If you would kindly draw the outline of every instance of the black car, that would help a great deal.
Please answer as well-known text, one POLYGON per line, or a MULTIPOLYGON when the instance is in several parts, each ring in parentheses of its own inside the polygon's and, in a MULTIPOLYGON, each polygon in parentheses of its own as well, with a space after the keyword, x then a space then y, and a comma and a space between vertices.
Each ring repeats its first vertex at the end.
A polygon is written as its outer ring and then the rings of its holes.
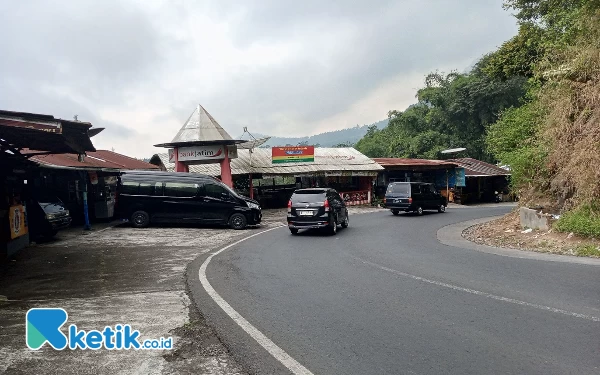
POLYGON ((388 185, 384 200, 384 207, 389 208, 394 215, 398 215, 401 211, 414 212, 421 216, 424 210, 436 210, 441 213, 446 211, 447 200, 435 189, 434 184, 417 182, 395 182, 388 185))
POLYGON ((44 196, 30 200, 27 206, 27 218, 32 238, 36 239, 43 238, 50 238, 55 236, 59 230, 69 227, 72 221, 70 213, 65 207, 63 203, 59 198, 52 196, 44 196))
POLYGON ((341 224, 342 228, 347 228, 349 224, 348 211, 346 205, 341 197, 334 189, 324 188, 312 188, 308 189, 301 189, 295 190, 288 203, 288 209, 287 220, 289 229, 292 234, 297 234, 300 229, 306 229, 325 228, 332 234, 337 233, 337 226, 341 224))
POLYGON ((117 211, 120 218, 129 220, 134 227, 146 227, 152 223, 177 223, 222 224, 228 225, 234 229, 242 229, 249 225, 256 225, 260 223, 262 218, 261 209, 257 201, 242 196, 215 178, 206 175, 171 172, 128 171, 121 175, 118 187, 117 204, 117 211))

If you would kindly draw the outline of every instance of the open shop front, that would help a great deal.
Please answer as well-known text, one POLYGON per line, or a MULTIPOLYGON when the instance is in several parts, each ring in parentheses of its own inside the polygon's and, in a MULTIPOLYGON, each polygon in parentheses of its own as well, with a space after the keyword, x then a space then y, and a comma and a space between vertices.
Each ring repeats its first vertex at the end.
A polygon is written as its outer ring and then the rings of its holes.
POLYGON ((48 115, 8 111, 0 110, 0 261, 7 259, 19 250, 29 245, 31 229, 36 229, 28 215, 28 203, 31 199, 30 175, 37 166, 28 159, 32 156, 21 151, 34 148, 40 153, 48 154, 71 153, 82 155, 87 151, 95 151, 90 137, 99 133, 102 129, 93 129, 90 123, 58 119, 48 115))
POLYGON ((268 175, 263 175, 262 178, 253 178, 252 181, 254 199, 257 199, 263 208, 278 208, 285 207, 294 190, 302 188, 312 188, 325 187, 332 188, 339 192, 347 205, 359 205, 370 204, 372 199, 372 187, 376 176, 375 172, 370 175, 352 175, 352 172, 333 172, 320 175, 316 174, 294 176, 268 175))
POLYGON ((383 198, 388 185, 394 182, 421 182, 434 184, 437 190, 451 202, 455 201, 455 193, 458 187, 464 184, 464 171, 457 170, 458 164, 449 161, 418 159, 394 158, 375 158, 374 160, 385 169, 378 174, 375 186, 375 193, 378 198, 383 198))
MULTIPOLYGON (((237 158, 231 160, 231 166, 234 188, 243 194, 257 199, 263 208, 275 208, 286 207, 288 201, 294 190, 299 188, 320 187, 330 187, 336 189, 349 205, 368 204, 372 202, 372 191, 376 175, 384 169, 373 160, 353 148, 314 148, 314 160, 306 162, 273 163, 271 148, 256 148, 252 149, 238 149, 237 158)), ((175 165, 167 153, 153 155, 150 162, 166 171, 175 171, 175 165)), ((220 168, 213 164, 190 165, 189 172, 219 177, 220 168)))

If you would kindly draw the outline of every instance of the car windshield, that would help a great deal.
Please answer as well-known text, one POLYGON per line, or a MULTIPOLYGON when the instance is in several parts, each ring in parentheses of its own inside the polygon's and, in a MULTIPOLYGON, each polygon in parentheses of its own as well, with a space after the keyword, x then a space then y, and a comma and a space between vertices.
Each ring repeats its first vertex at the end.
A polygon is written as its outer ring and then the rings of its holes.
POLYGON ((409 195, 410 193, 410 184, 406 183, 393 183, 388 186, 386 194, 402 194, 409 195))
POLYGON ((51 195, 40 195, 36 197, 36 199, 41 205, 56 204, 62 204, 62 202, 58 197, 51 195))
POLYGON ((307 190, 303 191, 297 192, 293 194, 292 199, 294 202, 311 203, 320 202, 324 202, 326 198, 326 195, 324 191, 314 191, 307 190))

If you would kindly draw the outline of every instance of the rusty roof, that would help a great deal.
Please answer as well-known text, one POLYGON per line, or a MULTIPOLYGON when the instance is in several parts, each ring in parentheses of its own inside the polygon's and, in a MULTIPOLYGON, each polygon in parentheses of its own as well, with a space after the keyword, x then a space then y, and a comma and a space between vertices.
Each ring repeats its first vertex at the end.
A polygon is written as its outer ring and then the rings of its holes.
POLYGON ((501 176, 509 176, 511 173, 507 170, 492 164, 475 159, 471 158, 461 158, 457 159, 451 159, 452 162, 456 163, 460 167, 465 169, 465 176, 470 177, 478 177, 501 176))
MULTIPOLYGON (((158 170, 158 166, 131 157, 107 150, 99 150, 92 152, 87 152, 82 162, 78 161, 78 154, 44 154, 30 156, 30 160, 35 162, 40 165, 45 166, 61 168, 71 168, 95 170, 107 169, 108 170, 124 170, 145 169, 158 170)), ((32 155, 41 152, 33 150, 23 150, 22 154, 32 155)))
POLYGON ((374 158, 373 160, 385 168, 412 167, 455 167, 458 165, 452 161, 436 160, 425 159, 405 158, 374 158))

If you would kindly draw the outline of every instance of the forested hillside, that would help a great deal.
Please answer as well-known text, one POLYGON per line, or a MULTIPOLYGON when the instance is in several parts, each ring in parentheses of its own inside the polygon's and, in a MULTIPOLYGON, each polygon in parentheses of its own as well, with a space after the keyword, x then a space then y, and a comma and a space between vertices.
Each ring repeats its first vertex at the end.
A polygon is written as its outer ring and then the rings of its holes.
POLYGON ((403 157, 436 159, 440 157, 439 151, 456 147, 465 147, 467 156, 489 161, 493 158, 486 149, 484 139, 487 128, 497 120, 500 113, 505 109, 518 105, 526 90, 527 78, 518 75, 505 80, 497 80, 487 75, 483 70, 487 60, 483 58, 469 74, 450 73, 446 74, 438 72, 429 74, 425 80, 425 86, 417 92, 418 102, 403 112, 393 110, 389 114, 389 126, 383 129, 371 128, 363 139, 357 143, 357 149, 371 157, 403 157))
POLYGON ((382 130, 371 129, 357 145, 358 149, 370 156, 424 157, 431 158, 439 157, 439 150, 450 147, 466 147, 470 156, 510 165, 512 172, 512 187, 521 197, 523 204, 541 205, 559 210, 564 213, 557 225, 558 229, 600 237, 600 0, 505 0, 504 8, 514 14, 519 26, 518 34, 491 53, 483 57, 469 74, 431 74, 426 78, 424 87, 417 92, 418 104, 402 112, 394 111, 389 112, 390 125, 382 130))

